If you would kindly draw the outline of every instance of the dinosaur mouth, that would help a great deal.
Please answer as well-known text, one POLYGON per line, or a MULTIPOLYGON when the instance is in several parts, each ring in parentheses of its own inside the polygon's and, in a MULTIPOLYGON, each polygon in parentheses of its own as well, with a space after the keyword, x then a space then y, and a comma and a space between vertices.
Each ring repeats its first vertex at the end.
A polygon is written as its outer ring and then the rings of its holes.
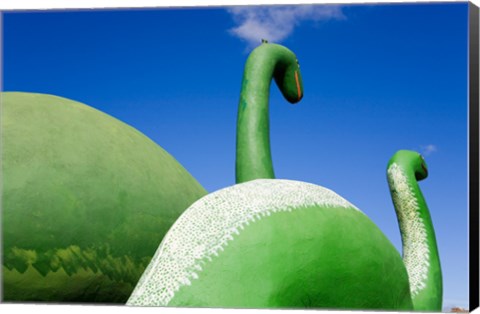
POLYGON ((428 171, 425 165, 422 163, 422 165, 421 165, 423 170, 424 170, 426 175, 428 175, 428 171))
POLYGON ((295 78, 296 82, 297 90, 298 101, 300 101, 302 97, 302 93, 299 80, 298 76, 298 72, 296 70, 295 72, 295 78))

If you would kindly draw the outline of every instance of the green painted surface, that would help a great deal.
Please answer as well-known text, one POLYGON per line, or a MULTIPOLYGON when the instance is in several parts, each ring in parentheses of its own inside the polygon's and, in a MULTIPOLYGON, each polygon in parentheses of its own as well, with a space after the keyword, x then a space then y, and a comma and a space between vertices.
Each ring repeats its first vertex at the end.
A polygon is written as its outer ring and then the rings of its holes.
POLYGON ((224 307, 243 308, 332 308, 355 309, 388 309, 407 310, 412 308, 407 275, 400 255, 379 229, 362 213, 354 209, 336 208, 307 207, 288 212, 279 212, 251 224, 231 241, 218 256, 202 264, 202 270, 198 273, 199 279, 193 280, 191 285, 182 286, 171 301, 168 306, 224 307))
MULTIPOLYGON (((419 187, 418 181, 425 179, 428 175, 428 169, 424 158, 419 154, 413 151, 399 150, 391 159, 388 164, 388 169, 395 163, 402 168, 406 176, 407 183, 413 195, 412 199, 417 205, 419 216, 423 224, 426 235, 426 245, 428 249, 424 258, 428 258, 428 265, 426 272, 425 287, 412 297, 415 310, 422 311, 442 311, 443 288, 441 267, 435 233, 430 213, 424 197, 419 187)), ((403 219, 399 219, 399 224, 401 230, 404 256, 412 242, 419 241, 408 233, 410 221, 403 219)), ((402 192, 394 189, 390 184, 390 190, 392 194, 402 192)), ((398 205, 394 203, 397 213, 397 217, 400 217, 398 205)), ((414 251, 411 255, 415 255, 414 251)))
POLYGON ((197 181, 167 152, 133 128, 109 116, 83 104, 59 97, 39 94, 6 92, 0 94, 2 157, 2 220, 4 301, 103 302, 125 302, 168 228, 187 207, 206 193, 197 181))
MULTIPOLYGON (((145 305, 164 304, 171 306, 246 308, 288 308, 311 307, 320 308, 441 311, 441 273, 434 232, 429 213, 417 182, 427 176, 426 165, 420 155, 414 152, 399 151, 389 164, 389 171, 393 162, 398 164, 398 173, 406 176, 394 176, 389 172, 389 183, 396 182, 391 191, 402 235, 404 255, 411 255, 407 264, 391 243, 368 217, 352 208, 342 208, 327 206, 301 206, 304 187, 292 189, 286 184, 273 198, 284 204, 285 208, 293 209, 292 201, 298 204, 294 211, 276 212, 244 228, 213 257, 197 261, 201 268, 175 269, 178 274, 195 270, 195 276, 168 281, 152 272, 143 277, 130 299, 129 304, 145 305)), ((229 188, 198 200, 205 206, 219 202, 220 217, 229 217, 229 210, 238 210, 238 203, 245 208, 261 206, 269 193, 261 190, 261 186, 272 188, 262 178, 274 178, 270 152, 268 120, 268 93, 271 79, 278 73, 272 69, 287 56, 290 66, 295 59, 293 54, 283 47, 264 43, 252 52, 245 69, 237 126, 237 184, 227 198, 222 198, 222 193, 229 193, 229 188), (250 183, 247 190, 239 188, 250 183)), ((169 262, 162 263, 162 252, 169 259, 177 260, 170 255, 182 244, 184 234, 190 234, 192 229, 182 228, 177 222, 160 247, 158 255, 149 268, 162 271, 168 268, 169 262)), ((202 217, 194 204, 178 221, 190 221, 210 232, 212 217, 202 217)), ((191 252, 202 251, 209 241, 200 241, 198 236, 191 252)), ((215 232, 230 234, 232 229, 220 229, 215 232)), ((283 93, 291 94, 292 89, 280 87, 283 93)), ((331 196, 325 195, 325 203, 331 202, 331 196)), ((288 99, 299 100, 302 93, 288 99)))
POLYGON ((248 58, 245 66, 237 119, 236 179, 236 183, 262 178, 274 178, 274 173, 270 149, 269 128, 269 118, 268 111, 270 86, 272 79, 274 79, 285 98, 292 103, 300 101, 303 96, 303 86, 298 62, 296 56, 285 47, 275 44, 264 43, 253 51, 248 58))
MULTIPOLYGON (((295 55, 285 47, 264 43, 251 53, 246 63, 238 113, 237 130, 237 156, 236 165, 237 183, 260 178, 274 178, 274 174, 270 151, 268 105, 270 83, 273 77, 282 92, 289 101, 294 102, 300 100, 303 95, 303 89, 300 78, 299 84, 295 84, 293 72, 298 70, 297 77, 300 77, 299 68, 295 55), (295 86, 302 92, 295 92, 295 86)), ((426 286, 417 294, 412 295, 413 302, 416 310, 423 310, 440 311, 442 306, 442 276, 435 234, 429 211, 424 198, 419 188, 417 181, 426 178, 428 174, 427 168, 424 160, 418 153, 409 151, 400 151, 389 161, 389 166, 394 162, 400 164, 407 174, 409 187, 413 192, 413 201, 417 203, 420 211, 419 215, 425 226, 428 245, 428 257, 418 263, 428 264, 427 279, 421 284, 426 286)), ((402 232, 403 248, 404 252, 410 242, 418 240, 402 232)), ((401 231, 406 230, 411 221, 399 220, 401 231)), ((396 205, 397 217, 400 217, 398 209, 396 205)), ((416 255, 413 251, 410 255, 416 255)))

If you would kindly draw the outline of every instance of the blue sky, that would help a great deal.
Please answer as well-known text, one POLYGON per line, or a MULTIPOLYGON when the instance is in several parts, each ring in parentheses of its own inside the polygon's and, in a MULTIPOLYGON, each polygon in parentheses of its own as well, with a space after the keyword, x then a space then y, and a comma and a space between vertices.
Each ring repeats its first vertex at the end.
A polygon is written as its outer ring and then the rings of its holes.
POLYGON ((365 212, 400 250, 401 240, 386 180, 386 164, 397 149, 411 149, 424 153, 431 174, 421 187, 431 211, 437 235, 444 277, 444 306, 468 306, 467 110, 468 26, 468 7, 466 3, 450 4, 422 4, 271 7, 214 8, 141 10, 72 11, 8 13, 3 16, 3 90, 37 92, 57 95, 80 101, 105 112, 137 128, 168 151, 210 192, 234 184, 235 140, 236 114, 244 64, 249 52, 264 36, 272 42, 282 43, 296 53, 301 65, 305 92, 304 99, 297 105, 289 105, 272 83, 270 112, 272 153, 276 177, 311 182, 334 190, 365 212))

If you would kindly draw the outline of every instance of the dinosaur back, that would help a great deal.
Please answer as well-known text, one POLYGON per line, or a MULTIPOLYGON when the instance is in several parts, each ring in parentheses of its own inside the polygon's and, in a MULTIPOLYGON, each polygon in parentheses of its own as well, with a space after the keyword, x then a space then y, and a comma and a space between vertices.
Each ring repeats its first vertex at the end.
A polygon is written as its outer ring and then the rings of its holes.
POLYGON ((40 301, 125 302, 169 227, 188 206, 206 193, 199 183, 168 153, 137 130, 114 118, 86 105, 60 97, 38 94, 9 92, 0 94, 2 112, 1 127, 3 189, 2 220, 4 301, 40 301))
POLYGON ((266 308, 280 307, 289 308, 295 307, 385 309, 412 309, 407 274, 400 255, 384 235, 367 216, 335 193, 322 187, 298 181, 262 179, 236 185, 210 194, 196 202, 182 215, 167 234, 127 303, 133 305, 156 305, 210 307, 266 308))

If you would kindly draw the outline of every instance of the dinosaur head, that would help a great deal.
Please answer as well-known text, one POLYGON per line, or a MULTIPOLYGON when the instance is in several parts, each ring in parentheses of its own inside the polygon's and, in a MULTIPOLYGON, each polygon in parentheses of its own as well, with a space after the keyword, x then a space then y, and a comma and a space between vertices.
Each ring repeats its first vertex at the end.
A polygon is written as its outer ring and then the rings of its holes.
POLYGON ((262 62, 275 63, 273 75, 275 81, 286 100, 292 103, 297 103, 303 98, 303 84, 298 60, 295 54, 287 48, 281 45, 270 43, 267 41, 263 41, 261 45, 252 52, 252 55, 262 56, 262 62))
POLYGON ((279 67, 274 76, 275 80, 281 91, 284 97, 291 103, 297 103, 302 99, 303 95, 303 85, 299 62, 295 55, 292 52, 289 58, 289 62, 284 65, 284 67, 279 67))
POLYGON ((420 181, 428 177, 428 168, 425 160, 422 155, 417 152, 408 150, 399 150, 390 160, 388 166, 389 167, 394 163, 398 164, 407 169, 412 169, 414 173, 416 180, 420 181))

